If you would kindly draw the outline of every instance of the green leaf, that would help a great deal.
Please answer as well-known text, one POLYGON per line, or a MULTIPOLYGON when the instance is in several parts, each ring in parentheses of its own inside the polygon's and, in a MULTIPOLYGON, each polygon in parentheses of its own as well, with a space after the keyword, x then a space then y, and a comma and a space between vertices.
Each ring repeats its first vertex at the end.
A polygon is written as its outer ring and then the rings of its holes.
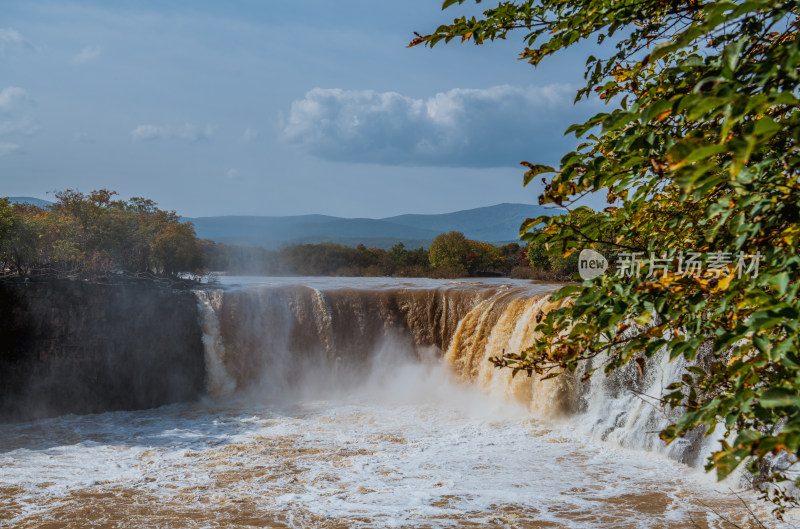
POLYGON ((781 296, 785 295, 789 284, 790 280, 788 273, 783 272, 773 276, 768 280, 771 285, 775 286, 778 292, 781 296))
POLYGON ((800 406, 800 394, 796 391, 790 390, 783 388, 771 388, 762 393, 758 401, 760 405, 765 408, 776 408, 800 406))
POLYGON ((556 172, 556 169, 546 165, 533 165, 526 162, 521 162, 522 165, 529 167, 529 170, 525 172, 523 185, 526 186, 531 182, 531 180, 540 174, 556 172))
POLYGON ((740 39, 725 47, 723 53, 723 61, 726 67, 730 69, 731 72, 735 72, 738 65, 742 49, 746 39, 740 39))
POLYGON ((752 338, 754 346, 761 352, 767 354, 769 353, 769 340, 763 336, 757 335, 752 338))
POLYGON ((570 285, 561 288, 555 292, 551 295, 551 299, 554 301, 562 299, 571 295, 577 292, 581 292, 584 287, 580 286, 570 285))
POLYGON ((767 116, 760 119, 756 122, 753 128, 753 134, 761 136, 766 135, 771 135, 780 130, 781 126, 771 117, 767 116))

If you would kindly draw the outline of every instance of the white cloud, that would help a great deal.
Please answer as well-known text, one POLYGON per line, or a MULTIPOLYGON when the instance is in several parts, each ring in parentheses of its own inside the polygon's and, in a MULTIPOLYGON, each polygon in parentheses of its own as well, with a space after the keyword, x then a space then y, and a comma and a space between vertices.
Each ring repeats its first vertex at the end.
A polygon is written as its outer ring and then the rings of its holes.
POLYGON ((17 31, 11 28, 0 28, 0 42, 19 43, 23 42, 22 35, 17 31))
POLYGON ((564 117, 576 113, 571 102, 575 89, 566 85, 518 87, 504 85, 481 89, 453 89, 425 99, 411 98, 395 92, 351 91, 336 89, 313 89, 301 100, 293 102, 288 119, 283 124, 283 139, 300 146, 314 155, 327 160, 417 166, 490 167, 515 165, 522 159, 549 157, 571 147, 570 139, 563 139, 564 117))
POLYGON ((166 136, 163 128, 150 125, 140 125, 131 131, 132 138, 137 141, 148 141, 162 139, 166 136))
POLYGON ((26 45, 24 38, 18 31, 11 28, 0 28, 0 53, 4 52, 6 48, 12 48, 26 45))
POLYGON ((78 53, 72 57, 71 62, 74 64, 82 64, 90 62, 94 60, 101 54, 102 50, 97 44, 92 46, 88 46, 84 48, 78 53))
POLYGON ((214 127, 208 124, 203 127, 199 127, 188 123, 181 128, 177 130, 176 135, 177 138, 188 141, 196 141, 210 139, 213 135, 214 131, 214 127))
POLYGON ((4 156, 18 152, 21 148, 21 146, 15 143, 0 142, 0 156, 4 156))
POLYGON ((259 134, 257 130, 249 127, 245 129, 242 135, 242 141, 249 142, 254 141, 258 138, 259 134))
POLYGON ((188 123, 183 126, 177 128, 166 126, 157 126, 148 124, 140 125, 131 131, 132 139, 136 141, 150 141, 174 139, 193 142, 210 139, 213 135, 215 128, 211 125, 206 125, 201 127, 188 123))
POLYGON ((238 180, 240 174, 238 170, 233 168, 227 170, 225 175, 227 179, 232 180, 238 180))
POLYGON ((0 135, 19 134, 26 136, 30 136, 36 133, 39 127, 36 124, 29 116, 23 116, 15 119, 0 120, 0 135))
POLYGON ((11 86, 3 89, 0 93, 0 112, 8 112, 27 99, 27 94, 25 90, 19 87, 11 86))

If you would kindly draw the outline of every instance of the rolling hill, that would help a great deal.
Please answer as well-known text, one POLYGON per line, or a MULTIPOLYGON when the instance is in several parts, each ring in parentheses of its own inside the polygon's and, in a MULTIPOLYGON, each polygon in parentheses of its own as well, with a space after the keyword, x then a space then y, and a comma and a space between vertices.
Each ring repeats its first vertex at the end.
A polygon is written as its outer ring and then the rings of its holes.
POLYGON ((11 203, 17 203, 21 204, 25 203, 33 205, 39 207, 44 207, 49 206, 53 204, 53 202, 33 197, 8 197, 11 203))
POLYGON ((185 218, 193 222, 198 236, 229 244, 275 248, 293 244, 331 242, 353 246, 358 244, 387 249, 401 241, 409 248, 428 246, 436 235, 451 231, 461 231, 470 239, 496 243, 518 241, 519 226, 526 218, 538 216, 553 210, 540 206, 504 203, 492 206, 441 214, 424 215, 409 214, 379 219, 361 218, 345 218, 322 215, 285 216, 281 217, 259 216, 229 216, 185 218))
MULTIPOLYGON (((534 217, 554 211, 550 208, 525 204, 504 203, 496 205, 441 214, 408 214, 376 219, 368 218, 346 218, 316 214, 293 216, 219 216, 188 218, 182 220, 193 222, 198 237, 224 243, 273 249, 289 245, 330 242, 352 246, 362 244, 366 246, 387 249, 401 241, 407 248, 427 247, 437 235, 451 231, 461 231, 470 239, 495 243, 506 243, 518 240, 520 224, 528 217, 534 217)), ((52 202, 32 197, 9 197, 12 202, 33 204, 42 207, 49 206, 52 202)))

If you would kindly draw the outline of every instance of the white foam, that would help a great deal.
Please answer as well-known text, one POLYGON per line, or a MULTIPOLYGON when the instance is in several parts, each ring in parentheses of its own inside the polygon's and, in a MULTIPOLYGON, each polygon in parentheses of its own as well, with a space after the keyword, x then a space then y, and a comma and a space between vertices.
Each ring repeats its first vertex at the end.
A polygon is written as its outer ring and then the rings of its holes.
POLYGON ((226 350, 220 333, 218 313, 222 300, 222 290, 209 291, 199 290, 194 292, 198 300, 198 307, 201 326, 203 330, 203 340, 206 374, 206 389, 208 393, 216 398, 220 398, 231 395, 236 388, 236 381, 226 372, 225 362, 226 350))
POLYGON ((632 527, 660 527, 671 521, 687 520, 687 497, 713 502, 721 497, 691 469, 660 456, 619 448, 586 438, 569 425, 531 419, 523 409, 483 395, 476 389, 458 384, 435 363, 412 363, 392 360, 389 343, 366 384, 326 399, 300 400, 289 406, 263 406, 226 403, 215 405, 176 405, 140 412, 121 412, 82 417, 69 416, 38 423, 0 426, 0 482, 24 487, 24 512, 17 521, 60 504, 75 489, 127 488, 158 496, 162 502, 189 501, 199 486, 205 488, 197 504, 213 510, 234 498, 255 503, 265 513, 284 513, 302 527, 310 516, 350 521, 353 526, 458 525, 467 521, 479 524, 500 523, 502 506, 535 512, 535 519, 577 528, 596 527, 592 521, 579 519, 574 513, 609 512, 609 500, 649 490, 663 495, 670 507, 655 517, 615 503, 616 515, 632 527), (249 476, 246 469, 262 468, 265 472, 249 476), (44 488, 36 486, 46 482, 56 483, 44 488))
MULTIPOLYGON (((723 526, 698 505, 698 500, 727 510, 731 504, 708 477, 661 454, 626 448, 655 449, 647 433, 653 413, 629 395, 610 396, 600 379, 592 379, 587 411, 561 423, 536 418, 507 391, 509 373, 483 370, 472 386, 461 382, 431 350, 417 348, 408 337, 390 331, 370 355, 366 371, 337 369, 336 359, 322 361, 288 384, 287 348, 273 352, 275 359, 258 388, 233 394, 235 383, 225 369, 226 354, 217 319, 221 297, 204 291, 197 294, 203 325, 209 393, 218 398, 195 404, 173 405, 151 410, 64 417, 28 424, 0 425, 0 511, 5 500, 20 506, 11 525, 35 525, 36 517, 59 507, 76 505, 75 491, 125 490, 129 498, 157 517, 165 504, 193 508, 215 515, 234 499, 254 505, 264 515, 280 514, 290 526, 343 525, 365 527, 492 525, 511 526, 527 519, 578 529, 618 525, 635 528, 692 526, 687 516, 700 517, 712 527, 723 526), (635 498, 656 499, 664 508, 643 509, 635 498), (20 486, 20 492, 5 497, 2 486, 20 486)), ((488 330, 485 349, 496 352, 523 347, 533 332, 530 323, 542 302, 513 307, 489 330, 488 312, 509 289, 501 287, 493 297, 476 296, 475 332, 488 330)), ((315 290, 316 325, 321 335, 329 336, 332 314, 322 291, 315 290)), ((665 363, 660 369, 673 370, 680 366, 665 363)), ((159 519, 156 525, 169 525, 169 520, 159 519)))

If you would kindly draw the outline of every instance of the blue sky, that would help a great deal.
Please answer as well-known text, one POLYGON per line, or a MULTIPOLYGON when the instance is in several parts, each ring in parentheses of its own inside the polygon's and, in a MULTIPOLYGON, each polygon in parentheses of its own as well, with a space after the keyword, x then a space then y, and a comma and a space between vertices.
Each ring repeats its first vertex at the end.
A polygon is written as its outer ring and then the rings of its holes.
POLYGON ((186 216, 234 214, 281 215, 320 213, 351 217, 382 217, 405 213, 436 213, 509 202, 536 203, 541 185, 523 188, 520 160, 554 164, 575 140, 561 136, 565 127, 600 109, 593 104, 572 105, 576 87, 581 83, 586 50, 576 49, 535 69, 515 58, 522 47, 520 38, 483 46, 452 44, 431 48, 406 48, 415 31, 426 33, 475 6, 440 9, 440 0, 323 0, 200 2, 0 2, 0 195, 50 197, 53 190, 109 188, 124 197, 145 196, 186 216))

